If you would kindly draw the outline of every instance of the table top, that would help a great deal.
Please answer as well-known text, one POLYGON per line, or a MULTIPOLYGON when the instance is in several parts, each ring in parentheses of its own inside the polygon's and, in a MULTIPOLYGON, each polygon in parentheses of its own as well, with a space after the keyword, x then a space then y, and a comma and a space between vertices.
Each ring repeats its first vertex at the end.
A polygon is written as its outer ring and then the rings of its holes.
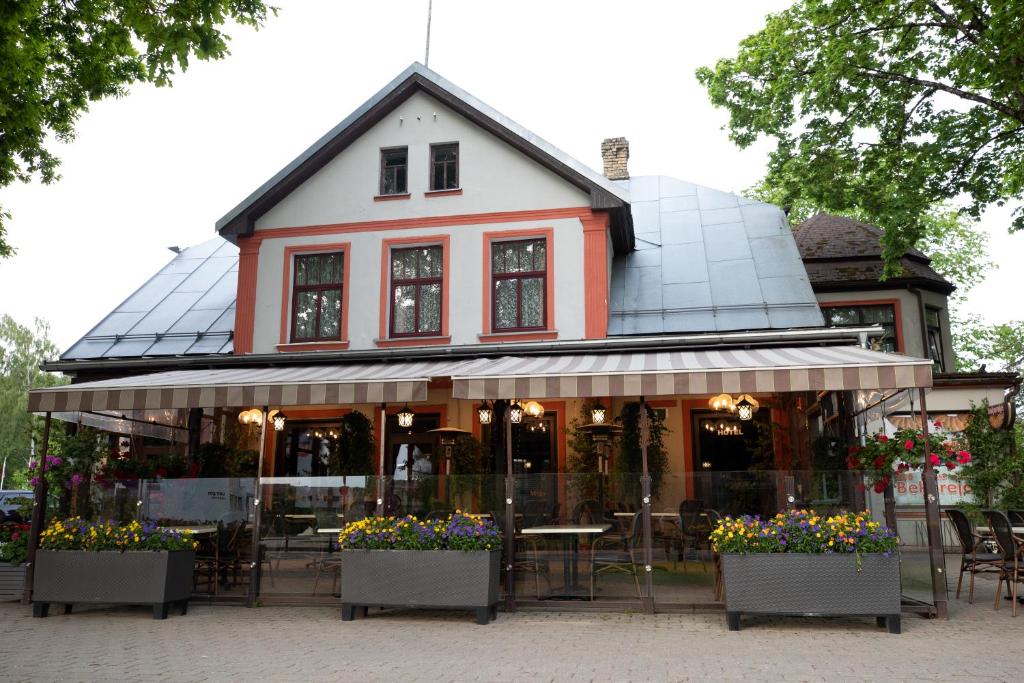
MULTIPOLYGON (((667 511, 665 512, 651 512, 651 517, 662 518, 678 518, 680 513, 667 511)), ((621 511, 613 513, 615 517, 624 517, 631 518, 637 513, 633 512, 623 512, 621 511)))
POLYGON ((543 525, 532 527, 522 529, 520 533, 525 534, 589 534, 602 533, 611 529, 611 524, 593 524, 589 525, 543 525))
MULTIPOLYGON (((976 531, 981 534, 990 534, 992 533, 989 527, 985 526, 976 526, 976 531)), ((1024 527, 1020 526, 1012 526, 1012 533, 1016 535, 1024 535, 1024 527)))
POLYGON ((317 529, 316 534, 328 534, 335 535, 339 534, 342 530, 341 528, 328 528, 322 527, 317 529))
POLYGON ((219 527, 215 526, 175 526, 171 527, 158 527, 162 530, 172 531, 180 533, 189 532, 194 536, 207 535, 211 535, 217 533, 219 527))

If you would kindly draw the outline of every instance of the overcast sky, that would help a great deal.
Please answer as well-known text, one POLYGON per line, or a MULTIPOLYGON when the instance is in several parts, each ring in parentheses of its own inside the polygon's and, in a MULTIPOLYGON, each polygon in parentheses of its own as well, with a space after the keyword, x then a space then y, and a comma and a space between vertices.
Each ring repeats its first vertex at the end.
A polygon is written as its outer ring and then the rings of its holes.
MULTIPOLYGON (((52 147, 63 161, 59 183, 19 185, 3 190, 2 203, 14 216, 8 235, 19 254, 0 263, 0 310, 27 324, 36 316, 50 321, 54 341, 65 350, 172 257, 167 246, 196 244, 214 236, 213 222, 414 61, 423 61, 427 0, 393 0, 387 3, 272 0, 282 11, 261 31, 233 28, 232 55, 220 62, 195 64, 169 88, 135 87, 127 98, 99 102, 79 121, 76 141, 52 147)), ((649 2, 435 0, 429 67, 593 168, 600 169, 599 144, 604 137, 626 136, 631 144, 630 172, 635 175, 665 174, 728 191, 743 191, 763 174, 768 142, 740 152, 722 129, 726 114, 713 108, 693 75, 696 68, 735 53, 739 40, 762 27, 764 13, 787 6, 787 1, 649 2)), ((1009 210, 991 210, 983 222, 994 259, 1002 266, 973 290, 966 307, 995 322, 1024 316, 1012 275, 1024 252, 1024 236, 1005 233, 1009 210)))

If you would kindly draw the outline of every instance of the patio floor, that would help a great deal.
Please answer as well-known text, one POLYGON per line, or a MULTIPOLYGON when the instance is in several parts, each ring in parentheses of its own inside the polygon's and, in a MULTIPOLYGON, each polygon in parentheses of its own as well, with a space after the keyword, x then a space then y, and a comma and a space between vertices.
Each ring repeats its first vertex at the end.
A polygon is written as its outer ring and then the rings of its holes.
POLYGON ((998 612, 992 609, 994 582, 979 579, 975 606, 952 599, 950 621, 935 621, 905 615, 903 635, 888 635, 869 619, 746 619, 741 633, 726 631, 723 613, 672 614, 531 612, 503 613, 489 626, 476 626, 470 613, 396 611, 371 613, 370 618, 341 623, 337 609, 325 607, 241 607, 194 605, 188 615, 154 621, 148 608, 79 609, 67 617, 57 608, 48 619, 31 619, 29 608, 15 603, 0 604, 0 678, 7 680, 395 680, 407 681, 606 680, 848 680, 949 680, 969 671, 992 680, 1016 680, 1024 666, 1024 614, 1012 619, 1007 601, 998 612))

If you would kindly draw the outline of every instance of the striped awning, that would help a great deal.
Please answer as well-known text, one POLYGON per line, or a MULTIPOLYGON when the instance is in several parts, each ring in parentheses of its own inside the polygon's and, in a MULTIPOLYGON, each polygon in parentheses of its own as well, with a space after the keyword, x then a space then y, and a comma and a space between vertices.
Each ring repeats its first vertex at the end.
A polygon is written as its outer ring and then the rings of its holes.
POLYGON ((176 408, 194 408, 352 404, 361 403, 426 401, 428 380, 443 366, 436 362, 417 363, 379 363, 173 371, 32 390, 29 395, 29 411, 36 412, 89 411, 176 408))
POLYGON ((828 390, 884 389, 927 387, 932 386, 932 361, 896 354, 888 354, 855 347, 834 346, 680 351, 487 358, 470 362, 455 370, 458 374, 452 377, 454 398, 471 399, 686 395, 729 393, 765 393, 828 390))

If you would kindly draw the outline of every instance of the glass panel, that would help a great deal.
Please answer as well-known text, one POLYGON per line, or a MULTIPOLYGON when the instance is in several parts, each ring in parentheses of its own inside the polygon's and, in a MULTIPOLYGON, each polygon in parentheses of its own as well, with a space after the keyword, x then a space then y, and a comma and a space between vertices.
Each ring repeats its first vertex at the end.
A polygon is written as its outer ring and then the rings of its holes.
POLYGON ((533 256, 534 242, 528 242, 524 243, 520 243, 518 249, 518 262, 516 270, 518 272, 527 272, 533 270, 533 256))
POLYGON ((535 271, 542 272, 546 270, 546 241, 541 240, 534 243, 533 252, 533 270, 535 271))
POLYGON ((518 327, 518 303, 517 280, 502 279, 495 281, 495 313, 494 328, 499 329, 505 329, 518 327))
POLYGON ((444 166, 441 164, 435 164, 433 170, 432 189, 437 190, 445 189, 444 184, 444 166))
POLYGON ((841 326, 856 325, 860 323, 859 319, 858 310, 854 308, 826 307, 824 310, 828 326, 841 326))
POLYGON ((927 324, 930 326, 939 327, 939 311, 935 309, 926 309, 926 316, 927 324))
POLYGON ((395 174, 395 192, 399 194, 407 192, 407 168, 403 166, 396 169, 395 174))
POLYGON ((514 243, 501 242, 492 244, 492 272, 496 274, 500 274, 512 272, 513 265, 516 261, 516 253, 514 247, 514 243))
POLYGON ((521 327, 540 327, 544 325, 544 293, 543 289, 544 281, 540 278, 530 278, 522 280, 522 318, 521 327))
POLYGON ((303 285, 308 284, 308 272, 307 274, 309 257, 300 257, 295 258, 295 285, 303 285))
POLYGON ((340 334, 341 306, 341 290, 329 290, 321 294, 320 325, 320 329, 319 336, 327 338, 338 338, 340 334))
POLYGON ((407 165, 407 149, 402 149, 400 150, 389 150, 384 153, 385 159, 385 167, 394 167, 407 165))
POLYGON ((441 247, 429 247, 420 250, 419 259, 419 277, 441 277, 443 264, 441 247))
POLYGON ((392 251, 392 275, 397 279, 412 279, 416 277, 417 268, 416 264, 417 256, 415 249, 400 249, 392 251))
POLYGON ((430 284, 420 286, 420 311, 419 332, 435 332, 439 333, 441 328, 441 284, 430 284))
POLYGON ((300 339, 312 338, 316 336, 316 316, 317 294, 314 292, 299 292, 296 301, 296 307, 294 312, 295 320, 295 338, 300 339))
POLYGON ((393 314, 392 329, 396 334, 407 334, 415 332, 415 307, 417 286, 413 285, 401 285, 393 288, 393 314))
POLYGON ((321 279, 324 284, 340 284, 342 281, 343 258, 341 253, 331 253, 322 255, 321 260, 321 279))
POLYGON ((890 323, 894 321, 893 306, 870 306, 862 308, 862 319, 865 324, 884 323, 890 323))

